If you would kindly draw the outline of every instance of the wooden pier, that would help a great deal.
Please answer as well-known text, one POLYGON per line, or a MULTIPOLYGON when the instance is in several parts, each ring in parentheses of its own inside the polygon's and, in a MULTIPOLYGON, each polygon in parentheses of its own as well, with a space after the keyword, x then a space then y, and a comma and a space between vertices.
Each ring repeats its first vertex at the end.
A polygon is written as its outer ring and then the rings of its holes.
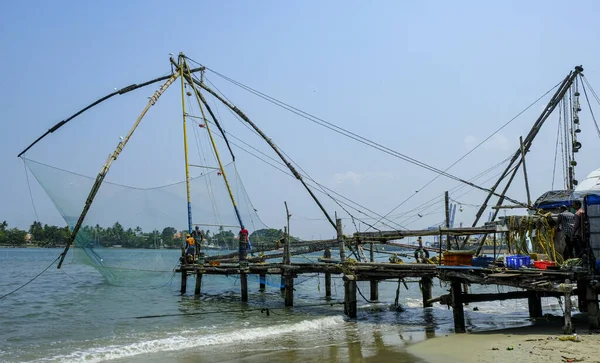
MULTIPOLYGON (((455 229, 442 228, 438 231, 402 231, 370 233, 365 237, 357 233, 352 237, 340 236, 345 247, 358 249, 363 243, 370 246, 370 260, 366 262, 346 258, 344 253, 340 253, 339 259, 325 256, 315 263, 291 263, 292 247, 288 241, 283 254, 278 253, 251 258, 241 264, 232 262, 236 254, 206 258, 203 264, 182 264, 176 271, 181 273, 181 292, 186 293, 188 275, 196 275, 195 294, 200 294, 203 275, 240 275, 241 301, 248 301, 248 275, 259 275, 261 291, 265 289, 265 279, 268 274, 281 277, 285 306, 294 307, 294 279, 300 275, 319 273, 325 275, 325 298, 331 298, 331 275, 340 275, 344 282, 344 313, 351 318, 357 317, 357 281, 370 281, 370 301, 379 300, 378 281, 396 279, 399 283, 410 277, 419 279, 424 309, 438 302, 453 308, 455 333, 467 332, 464 316, 464 304, 475 302, 514 299, 527 299, 531 319, 543 316, 541 297, 564 297, 564 333, 572 333, 570 296, 577 295, 582 300, 579 309, 588 313, 590 329, 598 329, 598 291, 600 276, 583 269, 564 271, 523 268, 517 270, 494 266, 487 268, 472 266, 446 266, 439 264, 374 262, 374 242, 385 243, 390 240, 421 234, 465 235, 476 233, 497 233, 496 227, 455 229), (472 284, 506 286, 523 290, 494 294, 469 294, 464 287, 472 284), (449 284, 449 294, 438 297, 431 296, 434 277, 449 284), (268 259, 282 259, 281 263, 267 263, 268 259)), ((339 239, 297 243, 292 248, 306 247, 310 252, 340 245, 339 239)))

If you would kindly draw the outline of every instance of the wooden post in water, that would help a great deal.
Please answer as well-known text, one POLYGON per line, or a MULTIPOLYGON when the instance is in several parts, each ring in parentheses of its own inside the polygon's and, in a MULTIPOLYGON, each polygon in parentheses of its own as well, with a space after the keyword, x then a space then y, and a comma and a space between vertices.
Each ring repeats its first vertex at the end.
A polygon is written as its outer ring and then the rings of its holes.
MULTIPOLYGON (((284 250, 282 263, 285 265, 289 265, 290 261, 288 261, 289 254, 289 250, 288 240, 289 242, 287 226, 284 226, 284 250)), ((281 277, 280 289, 283 294, 285 291, 286 284, 286 280, 284 274, 282 274, 281 277)))
POLYGON ((289 307, 293 306, 294 288, 294 278, 291 272, 287 272, 285 276, 285 307, 289 307))
POLYGON ((199 295, 201 290, 202 279, 203 275, 201 272, 197 272, 196 275, 195 291, 194 292, 195 295, 199 295))
POLYGON ((331 297, 331 273, 327 272, 325 274, 325 293, 326 299, 330 299, 331 297))
POLYGON ((259 276, 259 290, 264 292, 266 287, 266 283, 265 285, 266 279, 266 274, 262 273, 259 276))
POLYGON ((594 330, 598 329, 600 326, 599 315, 598 292, 590 285, 590 281, 587 281, 586 290, 586 295, 588 314, 589 325, 589 329, 594 330))
POLYGON ((432 278, 428 277, 423 277, 420 282, 422 292, 423 304, 423 308, 432 307, 433 304, 431 302, 427 302, 432 298, 432 289, 433 283, 432 278))
MULTIPOLYGON (((378 281, 374 279, 373 279, 371 280, 370 281, 370 301, 374 301, 378 300, 378 281)), ((374 243, 370 242, 370 262, 374 262, 374 243)))
POLYGON ((346 258, 345 255, 345 245, 343 237, 342 224, 342 220, 336 217, 336 223, 337 239, 339 243, 340 255, 340 262, 344 263, 346 258))
POLYGON ((460 282, 451 282, 451 297, 453 312, 453 317, 455 329, 455 333, 466 333, 466 332, 463 303, 461 298, 462 290, 460 282))
POLYGON ((248 293, 247 274, 244 272, 241 272, 240 275, 241 298, 242 302, 247 302, 248 300, 248 293))
POLYGON ((185 294, 187 289, 187 272, 186 270, 182 270, 181 273, 181 294, 185 294))
POLYGON ((357 317, 356 281, 355 276, 351 275, 345 275, 344 278, 344 286, 345 290, 344 299, 344 312, 348 317, 353 318, 357 317))
POLYGON ((538 318, 543 316, 542 311, 541 298, 539 294, 535 291, 528 291, 528 300, 529 314, 530 318, 538 318))
POLYGON ((573 328, 571 318, 571 311, 572 307, 571 300, 571 287, 569 286, 571 282, 568 278, 565 282, 566 287, 564 290, 565 299, 564 308, 564 321, 563 332, 566 334, 572 334, 573 328))

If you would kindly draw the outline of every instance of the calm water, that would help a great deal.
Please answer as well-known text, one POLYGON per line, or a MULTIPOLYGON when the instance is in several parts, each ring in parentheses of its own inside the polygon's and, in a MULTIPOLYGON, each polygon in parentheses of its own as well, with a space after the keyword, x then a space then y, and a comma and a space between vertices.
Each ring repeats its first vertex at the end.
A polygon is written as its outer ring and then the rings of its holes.
MULTIPOLYGON (((69 258, 61 271, 53 267, 28 286, 0 301, 0 362, 253 362, 376 362, 380 361, 415 362, 414 358, 404 352, 406 344, 452 332, 452 311, 438 304, 434 308, 422 309, 418 284, 409 283, 409 291, 401 286, 400 301, 405 311, 396 311, 393 306, 397 282, 380 282, 380 304, 369 303, 359 298, 359 317, 355 321, 346 319, 343 314, 343 306, 335 303, 343 300, 343 284, 340 278, 333 278, 331 306, 324 298, 324 276, 314 275, 296 278, 294 308, 284 309, 278 278, 268 278, 266 292, 260 292, 258 277, 249 275, 249 301, 246 305, 239 301, 239 280, 233 276, 204 276, 202 297, 193 297, 194 277, 188 280, 188 295, 179 295, 179 277, 170 272, 150 273, 130 275, 123 271, 121 282, 109 283, 93 267, 72 263, 69 258), (138 318, 150 315, 170 315, 154 318, 138 318), (259 310, 270 307, 269 315, 259 310)), ((0 249, 0 295, 10 292, 37 274, 57 257, 61 249, 0 249)), ((527 309, 526 300, 474 304, 466 308, 467 324, 475 330, 526 324, 527 309), (480 311, 471 311, 476 306, 480 311)), ((111 251, 117 257, 131 259, 133 265, 141 266, 152 252, 175 267, 180 252, 174 250, 138 251, 116 249, 111 251)), ((559 309, 556 300, 543 301, 546 313, 559 309)), ((447 293, 448 289, 435 280, 433 296, 447 293)), ((369 283, 359 283, 359 290, 369 298, 369 283)), ((473 288, 473 292, 496 291, 496 288, 473 288)), ((306 256, 295 260, 307 262, 306 256)), ((317 253, 308 259, 316 260, 317 253)))

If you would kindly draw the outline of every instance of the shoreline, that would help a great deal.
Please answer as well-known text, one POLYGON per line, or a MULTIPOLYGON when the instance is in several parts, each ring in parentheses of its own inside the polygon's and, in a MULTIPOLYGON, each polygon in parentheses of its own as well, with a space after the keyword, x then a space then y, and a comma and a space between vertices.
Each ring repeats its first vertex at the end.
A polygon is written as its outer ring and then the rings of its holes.
POLYGON ((521 362, 600 362, 598 347, 600 343, 600 334, 596 332, 590 332, 587 326, 587 314, 578 314, 573 317, 574 326, 579 341, 559 340, 575 336, 562 334, 563 317, 556 317, 548 319, 541 318, 528 326, 457 334, 453 333, 444 336, 428 339, 414 344, 407 347, 406 351, 414 357, 430 363, 447 362, 476 362, 481 363, 504 362, 508 363, 521 362))

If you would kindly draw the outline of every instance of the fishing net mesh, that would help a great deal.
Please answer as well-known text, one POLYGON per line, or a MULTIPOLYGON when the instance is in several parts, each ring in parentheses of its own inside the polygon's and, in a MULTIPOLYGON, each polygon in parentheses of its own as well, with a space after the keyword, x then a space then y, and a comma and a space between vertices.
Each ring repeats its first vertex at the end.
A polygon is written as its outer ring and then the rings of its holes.
MULTIPOLYGON (((188 228, 186 181, 152 188, 141 188, 117 184, 105 180, 99 190, 76 238, 73 250, 73 260, 96 267, 110 282, 126 281, 129 277, 156 272, 171 272, 177 264, 188 228)), ((237 249, 237 234, 240 229, 222 173, 217 170, 210 170, 190 180, 192 220, 203 232, 205 239, 202 244, 205 253, 214 254, 237 249)), ((71 230, 77 222, 95 179, 29 159, 24 159, 25 163, 52 201, 71 230)), ((258 216, 244 188, 234 163, 223 167, 246 228, 251 232, 250 241, 257 250, 276 245, 276 239, 271 235, 257 232, 268 230, 258 216)))

